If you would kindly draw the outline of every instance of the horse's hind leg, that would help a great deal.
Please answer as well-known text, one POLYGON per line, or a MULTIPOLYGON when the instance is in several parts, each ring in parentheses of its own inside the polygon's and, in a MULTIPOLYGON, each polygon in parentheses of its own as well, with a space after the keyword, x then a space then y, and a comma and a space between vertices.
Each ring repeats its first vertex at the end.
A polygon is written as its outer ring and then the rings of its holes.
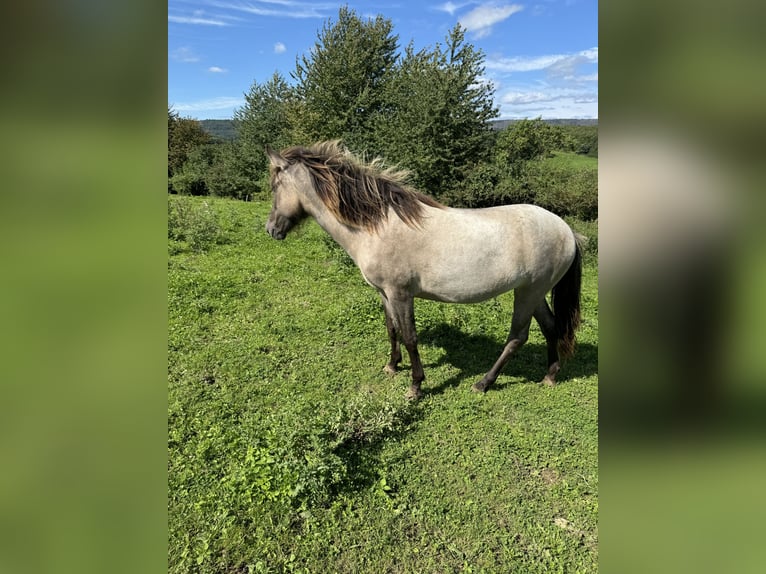
POLYGON ((472 386, 472 390, 476 392, 484 392, 494 383, 514 352, 527 341, 531 322, 539 297, 530 290, 517 288, 514 293, 514 309, 510 332, 505 346, 500 356, 490 370, 485 374, 483 378, 472 386))
POLYGON ((541 383, 548 386, 554 386, 556 383, 555 378, 560 368, 557 337, 555 325, 555 318, 547 302, 543 300, 534 312, 534 316, 546 340, 548 360, 548 370, 544 378, 541 383))

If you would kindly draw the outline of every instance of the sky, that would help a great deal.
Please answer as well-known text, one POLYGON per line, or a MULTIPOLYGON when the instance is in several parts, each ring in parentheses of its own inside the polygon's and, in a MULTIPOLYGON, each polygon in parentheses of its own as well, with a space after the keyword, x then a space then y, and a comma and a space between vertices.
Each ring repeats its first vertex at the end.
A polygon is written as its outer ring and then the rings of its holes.
POLYGON ((263 84, 278 71, 291 84, 297 58, 311 53, 326 22, 336 22, 339 8, 345 4, 362 18, 382 16, 391 21, 401 50, 411 42, 418 49, 444 45, 449 30, 459 23, 467 30, 466 40, 485 55, 483 80, 493 83, 495 103, 500 112, 499 119, 538 118, 598 118, 598 0, 466 1, 372 1, 234 0, 168 0, 168 102, 181 116, 199 119, 229 119, 244 102, 244 95, 254 83, 263 84))

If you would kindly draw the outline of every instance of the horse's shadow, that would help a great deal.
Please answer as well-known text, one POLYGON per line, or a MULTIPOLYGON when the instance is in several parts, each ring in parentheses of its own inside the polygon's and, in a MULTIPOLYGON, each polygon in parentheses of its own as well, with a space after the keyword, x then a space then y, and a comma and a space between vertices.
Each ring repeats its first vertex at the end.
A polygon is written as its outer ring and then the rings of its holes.
MULTIPOLYGON (((469 380, 469 385, 479 379, 492 365, 502 351, 503 341, 481 334, 468 334, 449 324, 441 323, 422 330, 418 337, 423 346, 436 347, 444 351, 436 361, 425 361, 426 375, 429 368, 448 365, 459 371, 451 377, 440 382, 427 378, 422 390, 425 395, 438 395, 469 380)), ((337 486, 335 494, 342 492, 353 492, 369 488, 379 480, 380 454, 387 443, 408 435, 421 419, 428 408, 428 402, 414 401, 397 411, 395 428, 382 432, 371 441, 348 440, 338 446, 335 451, 349 470, 348 480, 337 486)), ((545 344, 528 341, 513 357, 489 392, 517 383, 537 384, 543 377, 547 368, 547 350, 545 344)), ((597 346, 589 343, 582 343, 577 346, 574 357, 564 363, 557 379, 560 384, 565 384, 573 378, 590 376, 598 372, 597 346)), ((403 452, 398 460, 405 464, 407 455, 403 452)))
MULTIPOLYGON (((422 390, 426 394, 437 395, 464 382, 466 378, 472 379, 471 384, 479 380, 491 367, 499 356, 505 342, 482 334, 468 334, 449 324, 441 323, 419 332, 419 341, 424 345, 438 347, 444 350, 444 354, 437 360, 426 364, 425 368, 446 365, 456 368, 459 372, 448 379, 430 386, 428 378, 422 390)), ((547 349, 544 343, 528 342, 516 351, 491 389, 500 389, 510 384, 521 383, 540 383, 547 370, 547 349)), ((590 343, 578 343, 573 357, 563 362, 561 370, 557 377, 557 383, 564 384, 574 378, 590 376, 598 372, 598 347, 590 343)))

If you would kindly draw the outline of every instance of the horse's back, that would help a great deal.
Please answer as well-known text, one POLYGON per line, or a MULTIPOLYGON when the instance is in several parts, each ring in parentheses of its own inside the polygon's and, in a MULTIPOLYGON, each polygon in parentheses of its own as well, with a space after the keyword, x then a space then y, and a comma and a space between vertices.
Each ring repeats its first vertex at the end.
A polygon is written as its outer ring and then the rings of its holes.
POLYGON ((421 229, 402 233, 399 239, 399 247, 408 250, 405 257, 400 250, 396 265, 408 268, 416 282, 416 296, 444 301, 463 302, 480 301, 521 286, 536 286, 547 291, 562 277, 573 260, 576 247, 573 233, 567 224, 555 214, 536 206, 522 204, 479 209, 431 208, 421 229))
POLYGON ((574 256, 575 242, 573 232, 567 223, 558 216, 543 208, 529 204, 516 204, 478 209, 447 209, 439 225, 439 233, 450 235, 457 241, 466 241, 468 245, 480 249, 511 251, 517 256, 534 260, 542 257, 548 259, 559 257, 570 260, 574 256))

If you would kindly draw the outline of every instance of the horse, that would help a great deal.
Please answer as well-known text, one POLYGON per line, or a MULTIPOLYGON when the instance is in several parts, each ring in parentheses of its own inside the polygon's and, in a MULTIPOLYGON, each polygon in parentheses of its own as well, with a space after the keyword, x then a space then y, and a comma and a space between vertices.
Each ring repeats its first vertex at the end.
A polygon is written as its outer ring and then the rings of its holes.
POLYGON ((471 387, 474 392, 487 392, 513 354, 527 341, 533 316, 547 341, 547 371, 541 383, 554 387, 561 360, 574 354, 575 331, 579 328, 583 238, 557 215, 535 205, 519 204, 476 209, 449 208, 410 186, 408 171, 388 166, 378 157, 369 162, 353 154, 337 139, 306 146, 292 146, 279 152, 266 148, 273 205, 265 228, 272 238, 283 241, 290 230, 310 215, 345 250, 361 272, 366 282, 377 290, 382 300, 391 355, 383 370, 394 375, 402 359, 399 337, 410 357, 412 383, 405 397, 416 400, 422 396, 421 385, 425 376, 419 353, 414 314, 414 298, 457 303, 478 303, 511 290, 515 291, 510 331, 501 354, 489 371, 471 387), (550 291, 552 310, 545 298, 550 291))

